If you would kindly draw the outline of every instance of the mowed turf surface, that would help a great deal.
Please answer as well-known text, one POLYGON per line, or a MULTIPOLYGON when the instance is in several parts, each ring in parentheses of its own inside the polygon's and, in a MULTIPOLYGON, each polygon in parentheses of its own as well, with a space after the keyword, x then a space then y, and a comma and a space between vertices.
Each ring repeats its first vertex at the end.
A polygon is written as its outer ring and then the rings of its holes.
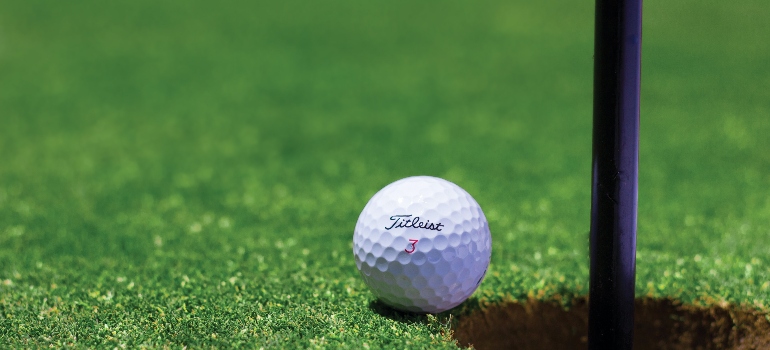
MULTIPOLYGON (((229 347, 456 347, 450 336, 451 321, 479 307, 507 300, 568 298, 587 294, 592 78, 593 4, 566 0, 557 4, 499 1, 426 3, 410 1, 366 2, 347 1, 246 3, 69 2, 15 1, 0 4, 0 346, 5 347, 229 347), (403 314, 378 305, 356 270, 351 249, 352 232, 360 210, 377 190, 398 178, 422 174, 443 177, 467 189, 484 208, 494 238, 491 271, 469 302, 438 317, 403 314)), ((770 307, 770 84, 767 0, 674 2, 645 1, 637 294, 703 304, 729 302, 766 310, 770 307)))

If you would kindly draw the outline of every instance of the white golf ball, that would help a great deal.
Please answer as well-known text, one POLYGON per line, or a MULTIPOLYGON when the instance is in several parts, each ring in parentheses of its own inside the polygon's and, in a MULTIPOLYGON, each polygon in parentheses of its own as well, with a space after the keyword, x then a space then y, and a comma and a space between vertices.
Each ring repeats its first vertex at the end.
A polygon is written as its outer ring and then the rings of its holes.
POLYGON ((484 277, 490 261, 491 249, 491 237, 487 221, 478 203, 463 189, 451 182, 435 177, 417 176, 402 179, 390 184, 375 194, 369 201, 358 218, 353 237, 353 248, 356 264, 365 282, 380 300, 394 308, 406 311, 426 313, 438 313, 452 308, 463 302, 477 289, 484 277))

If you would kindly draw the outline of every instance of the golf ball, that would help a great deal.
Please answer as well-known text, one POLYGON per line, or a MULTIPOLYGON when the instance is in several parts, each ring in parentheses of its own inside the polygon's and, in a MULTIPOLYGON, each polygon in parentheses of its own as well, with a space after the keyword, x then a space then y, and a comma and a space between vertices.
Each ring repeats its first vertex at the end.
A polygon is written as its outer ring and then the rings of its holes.
POLYGON ((490 261, 491 249, 491 237, 487 221, 478 203, 463 189, 451 182, 439 178, 426 176, 416 176, 402 179, 392 183, 382 189, 371 198, 358 218, 353 237, 353 250, 357 267, 366 284, 381 301, 399 310, 424 313, 438 313, 453 308, 468 298, 479 286, 485 275, 490 261))

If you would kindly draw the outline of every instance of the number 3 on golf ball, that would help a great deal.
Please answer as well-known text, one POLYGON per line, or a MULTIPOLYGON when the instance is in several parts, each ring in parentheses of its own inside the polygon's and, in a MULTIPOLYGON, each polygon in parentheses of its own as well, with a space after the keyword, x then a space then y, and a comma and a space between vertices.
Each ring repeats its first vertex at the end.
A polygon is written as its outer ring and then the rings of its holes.
POLYGON ((399 310, 424 313, 438 313, 455 307, 468 298, 477 288, 485 276, 490 261, 491 247, 491 237, 487 221, 478 203, 463 189, 451 182, 435 177, 417 176, 402 179, 390 184, 375 194, 369 201, 358 218, 353 237, 353 248, 356 264, 365 282, 381 301, 399 310))

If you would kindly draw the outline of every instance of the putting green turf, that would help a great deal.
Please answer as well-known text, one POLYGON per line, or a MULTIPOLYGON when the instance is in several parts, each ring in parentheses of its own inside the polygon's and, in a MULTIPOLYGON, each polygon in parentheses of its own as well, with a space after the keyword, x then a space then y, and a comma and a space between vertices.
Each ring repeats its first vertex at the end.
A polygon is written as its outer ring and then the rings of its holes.
MULTIPOLYGON (((500 1, 427 3, 408 1, 361 3, 353 1, 246 3, 131 3, 13 1, 0 4, 0 344, 5 346, 182 347, 456 347, 450 336, 451 321, 481 306, 506 300, 587 295, 591 116, 593 10, 591 2, 564 1, 551 5, 500 1), (416 174, 440 176, 465 187, 484 208, 494 237, 490 273, 469 302, 437 317, 402 314, 380 306, 357 273, 350 248, 356 218, 371 195, 393 180, 416 174)), ((770 136, 770 48, 766 45, 768 1, 759 0, 734 3, 694 0, 676 3, 645 1, 638 270, 637 294, 703 304, 726 302, 767 310, 770 306, 770 136)))

